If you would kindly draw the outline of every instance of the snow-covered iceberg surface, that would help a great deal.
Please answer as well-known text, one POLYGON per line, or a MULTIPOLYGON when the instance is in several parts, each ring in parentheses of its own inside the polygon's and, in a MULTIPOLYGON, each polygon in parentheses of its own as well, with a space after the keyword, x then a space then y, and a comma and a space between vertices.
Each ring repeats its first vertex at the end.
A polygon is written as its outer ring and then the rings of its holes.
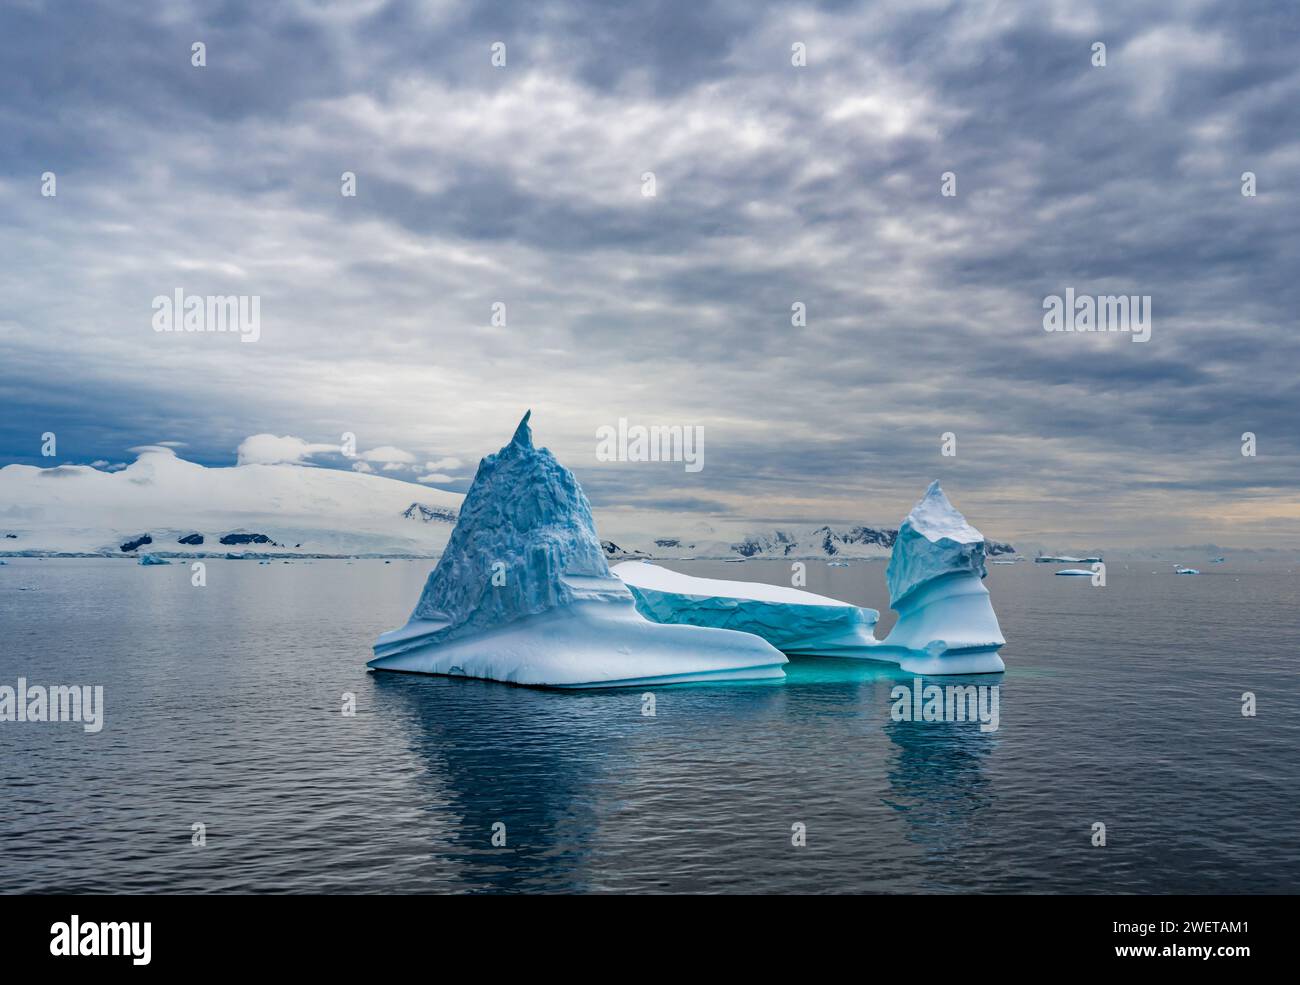
POLYGON ((733 629, 758 635, 789 655, 858 656, 861 648, 877 644, 872 631, 879 617, 878 611, 796 589, 757 583, 696 578, 642 561, 627 561, 612 569, 631 589, 640 612, 656 622, 733 629))
POLYGON ((759 635, 787 653, 862 658, 895 663, 908 672, 927 674, 998 673, 1006 668, 997 651, 1004 643, 983 579, 986 575, 983 536, 949 503, 936 480, 899 528, 887 574, 892 606, 899 614, 898 623, 883 642, 872 635, 878 612, 792 588, 689 577, 643 562, 622 563, 613 570, 632 587, 640 610, 649 617, 667 623, 731 628, 759 635))
POLYGON ((406 627, 380 636, 369 666, 375 669, 485 678, 519 684, 558 687, 605 687, 784 677, 785 655, 757 636, 727 630, 653 623, 637 612, 631 592, 608 568, 586 497, 573 475, 546 450, 534 447, 526 413, 509 445, 482 460, 461 508, 457 525, 406 627))

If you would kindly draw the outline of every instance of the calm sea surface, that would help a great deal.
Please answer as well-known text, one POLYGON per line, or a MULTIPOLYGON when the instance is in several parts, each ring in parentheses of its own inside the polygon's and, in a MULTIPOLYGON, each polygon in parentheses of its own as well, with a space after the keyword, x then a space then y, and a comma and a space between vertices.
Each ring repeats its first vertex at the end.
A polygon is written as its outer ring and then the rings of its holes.
MULTIPOLYGON (((1300 892, 1300 606, 1300 565, 1237 560, 1220 566, 1189 557, 1205 574, 1182 578, 1160 563, 1110 563, 1107 588, 1052 575, 1050 565, 991 566, 987 583, 1007 639, 1005 675, 956 680, 1000 685, 1000 728, 987 734, 971 723, 892 722, 890 688, 912 676, 875 664, 827 660, 793 661, 785 683, 661 688, 654 717, 642 716, 642 691, 548 692, 475 681, 367 672, 373 638, 406 621, 430 565, 423 561, 208 562, 207 588, 191 588, 188 566, 141 567, 127 560, 10 560, 0 570, 0 684, 103 684, 106 725, 95 735, 74 724, 0 722, 0 891, 135 892, 671 891, 676 892, 1300 892), (1257 717, 1242 717, 1244 691, 1256 694, 1257 717), (806 824, 807 846, 791 846, 793 824, 806 824), (355 718, 340 714, 345 691, 356 695, 355 718), (1092 846, 1093 823, 1106 825, 1106 847, 1092 846), (195 823, 206 825, 206 848, 190 844, 195 823), (496 822, 506 825, 506 847, 491 845, 496 822)), ((878 608, 889 625, 883 562, 832 568, 810 562, 808 589, 878 608)), ((788 563, 669 563, 697 575, 788 583, 788 563)))

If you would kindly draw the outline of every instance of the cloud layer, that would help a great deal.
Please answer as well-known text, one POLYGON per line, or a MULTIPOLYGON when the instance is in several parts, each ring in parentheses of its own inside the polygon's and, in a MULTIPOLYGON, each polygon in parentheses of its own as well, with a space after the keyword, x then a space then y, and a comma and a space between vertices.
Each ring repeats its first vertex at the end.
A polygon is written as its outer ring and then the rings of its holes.
POLYGON ((109 4, 16 4, 0 12, 0 53, 10 83, 0 115, 0 461, 39 463, 40 434, 58 433, 60 459, 119 461, 128 447, 166 437, 187 442, 187 457, 222 465, 247 435, 321 449, 352 433, 374 463, 407 465, 410 479, 462 479, 447 457, 472 462, 503 444, 528 406, 538 438, 575 469, 598 507, 833 521, 895 521, 934 476, 990 535, 1066 540, 1300 544, 1295 248, 1300 184, 1300 21, 1283 5, 1121 3, 782 5, 664 3, 639 7, 533 1, 482 6, 434 2, 171 5, 165 16, 109 4), (1152 296, 1152 341, 1042 331, 1042 299, 1065 291, 1152 296), (261 297, 261 339, 152 331, 150 299, 175 292, 261 297), (595 430, 618 421, 705 427, 706 468, 597 461, 595 430), (206 43, 207 67, 191 66, 192 42, 206 43), (1241 456, 1242 433, 1257 434, 1258 456, 1241 456), (1257 196, 1241 196, 1242 172, 1257 175, 1257 196), (57 196, 41 196, 42 173, 57 174, 57 196), (356 197, 340 195, 343 172, 356 174, 356 197), (957 196, 940 195, 943 173, 956 174, 957 196), (940 455, 946 432, 956 434, 957 457, 940 455), (1092 65, 1094 42, 1106 44, 1106 67, 1092 65), (807 65, 791 65, 793 44, 805 45, 807 65), (491 64, 495 41, 505 43, 506 65, 491 64))

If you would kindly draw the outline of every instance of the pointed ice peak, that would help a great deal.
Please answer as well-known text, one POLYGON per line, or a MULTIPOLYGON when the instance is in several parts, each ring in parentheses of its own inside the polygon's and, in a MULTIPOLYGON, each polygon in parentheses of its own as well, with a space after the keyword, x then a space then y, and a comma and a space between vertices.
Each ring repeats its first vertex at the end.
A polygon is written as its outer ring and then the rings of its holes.
POLYGON ((593 592, 587 582, 610 582, 609 591, 630 601, 628 590, 610 574, 585 495, 573 474, 557 462, 549 450, 533 447, 528 411, 521 420, 509 444, 482 459, 461 507, 447 546, 427 582, 412 619, 448 623, 439 639, 459 638, 570 603, 593 592))
POLYGON ((511 443, 525 449, 533 449, 531 430, 528 423, 531 415, 531 408, 524 415, 519 424, 513 436, 511 443))
POLYGON ((983 541, 983 535, 966 521, 964 517, 950 502, 941 488, 938 480, 934 480, 909 514, 905 521, 932 542, 946 538, 961 544, 983 541))
POLYGON ((936 479, 902 523, 895 541, 886 574, 891 596, 891 607, 901 612, 900 603, 921 587, 951 575, 971 573, 982 579, 985 575, 985 546, 982 534, 968 523, 948 500, 936 479))

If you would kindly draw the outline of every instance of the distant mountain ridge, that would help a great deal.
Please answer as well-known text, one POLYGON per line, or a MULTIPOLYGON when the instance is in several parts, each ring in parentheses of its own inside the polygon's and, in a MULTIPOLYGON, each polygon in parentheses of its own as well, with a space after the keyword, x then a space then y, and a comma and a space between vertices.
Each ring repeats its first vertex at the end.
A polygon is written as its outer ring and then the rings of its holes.
MULTIPOLYGON (((181 459, 170 448, 148 445, 128 468, 109 473, 89 466, 63 465, 45 469, 14 464, 0 469, 0 554, 225 556, 232 548, 241 556, 440 556, 459 517, 462 495, 375 475, 289 464, 207 467, 181 459)), ((652 558, 881 558, 889 555, 897 530, 863 525, 844 527, 811 524, 751 532, 742 518, 727 519, 723 530, 701 525, 689 536, 655 535, 656 527, 690 528, 691 520, 658 513, 624 514, 595 512, 596 528, 607 532, 601 546, 607 559, 652 558)), ((1012 546, 989 540, 987 550, 990 556, 1014 552, 1012 546)))
POLYGON ((149 552, 174 556, 274 555, 326 557, 377 556, 438 556, 447 542, 463 499, 461 495, 382 476, 291 464, 249 464, 210 468, 179 458, 170 447, 145 446, 127 468, 111 473, 88 466, 63 465, 47 469, 15 464, 0 469, 0 553, 29 554, 137 555, 149 552))
MULTIPOLYGON (((632 541, 624 546, 603 540, 608 557, 624 557, 753 559, 776 558, 807 559, 832 558, 880 558, 889 556, 898 533, 897 528, 878 528, 862 525, 841 529, 826 525, 803 527, 791 527, 747 535, 737 540, 679 537, 658 537, 642 545, 632 541)), ((986 552, 989 557, 1016 552, 1012 544, 986 539, 986 552)))
POLYGON ((457 510, 449 507, 432 507, 419 502, 412 502, 402 515, 409 519, 419 519, 425 522, 439 521, 454 524, 460 515, 457 510))

